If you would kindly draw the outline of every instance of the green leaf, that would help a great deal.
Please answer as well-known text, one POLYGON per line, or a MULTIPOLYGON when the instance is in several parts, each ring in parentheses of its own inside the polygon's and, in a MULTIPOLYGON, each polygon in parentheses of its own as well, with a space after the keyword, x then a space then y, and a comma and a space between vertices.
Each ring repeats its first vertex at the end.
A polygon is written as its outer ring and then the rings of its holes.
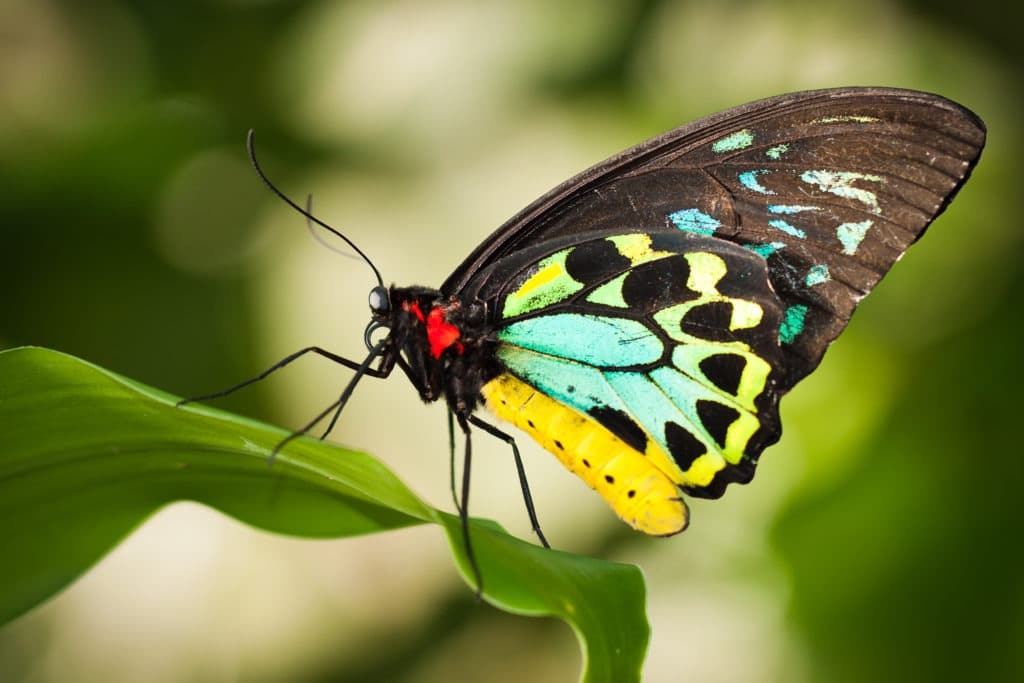
MULTIPOLYGON (((462 576, 472 586, 458 518, 430 507, 416 497, 395 475, 372 457, 308 438, 293 440, 268 468, 270 450, 288 433, 280 429, 203 406, 174 408, 175 398, 64 354, 35 347, 0 352, 0 567, 0 623, 11 620, 70 584, 158 508, 177 500, 198 501, 261 529, 304 537, 344 537, 427 523, 442 525, 462 576)), ((474 520, 471 534, 484 579, 483 598, 496 607, 516 614, 555 616, 567 622, 577 635, 584 653, 583 681, 638 681, 650 631, 644 614, 645 588, 638 568, 543 549, 510 536, 492 522, 474 520)))

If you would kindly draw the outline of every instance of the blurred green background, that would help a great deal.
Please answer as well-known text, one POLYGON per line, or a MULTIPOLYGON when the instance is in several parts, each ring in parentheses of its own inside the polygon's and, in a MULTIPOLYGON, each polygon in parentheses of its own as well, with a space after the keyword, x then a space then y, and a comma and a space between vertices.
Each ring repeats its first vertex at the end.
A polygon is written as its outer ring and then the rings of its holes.
MULTIPOLYGON (((316 343, 359 358, 371 278, 364 265, 339 257, 310 239, 301 220, 264 191, 244 159, 244 132, 257 128, 262 165, 297 200, 313 192, 316 212, 367 250, 390 282, 437 285, 471 248, 509 215, 571 174, 653 134, 714 111, 780 92, 843 85, 890 85, 936 91, 975 110, 989 125, 989 145, 974 176, 948 211, 867 301, 818 371, 783 401, 785 436, 763 459, 756 481, 716 502, 696 501, 690 531, 669 541, 640 537, 619 524, 599 499, 532 444, 524 448, 540 519, 557 547, 642 565, 648 577, 652 640, 645 677, 650 681, 1024 681, 1022 453, 1019 425, 1024 267, 1019 199, 1022 62, 1017 26, 995 2, 868 0, 858 3, 666 1, 381 2, 4 0, 0 10, 0 347, 34 344, 57 348, 179 395, 196 395, 229 386, 301 346, 316 343)), ((476 604, 451 567, 439 530, 425 528, 342 542, 299 541, 258 533, 196 505, 180 504, 160 513, 71 589, 0 632, 0 677, 5 681, 573 681, 580 659, 570 631, 558 622, 515 618, 476 604)), ((335 438, 377 454, 429 501, 447 506, 447 444, 443 408, 422 406, 402 378, 362 384, 335 438)), ((336 397, 348 374, 311 358, 220 405, 286 426, 296 427, 336 397)), ((524 537, 530 534, 507 450, 487 443, 474 482, 474 510, 524 537)))

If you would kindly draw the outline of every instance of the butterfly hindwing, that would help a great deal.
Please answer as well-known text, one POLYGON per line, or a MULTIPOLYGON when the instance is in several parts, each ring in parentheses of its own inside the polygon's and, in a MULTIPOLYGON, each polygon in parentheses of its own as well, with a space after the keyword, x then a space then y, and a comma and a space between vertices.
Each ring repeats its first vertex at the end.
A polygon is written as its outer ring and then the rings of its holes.
MULTIPOLYGON (((781 360, 777 336, 783 311, 769 284, 764 260, 748 250, 711 238, 677 231, 584 236, 574 243, 557 242, 503 259, 489 273, 479 291, 497 313, 495 324, 496 355, 507 373, 573 413, 601 426, 634 451, 637 471, 654 468, 662 477, 696 495, 718 497, 729 482, 751 479, 758 455, 779 433, 774 369, 781 360)), ((598 455, 593 447, 579 447, 574 455, 536 425, 550 419, 535 410, 528 419, 489 400, 488 404, 501 416, 521 424, 577 473, 592 467, 598 455)))

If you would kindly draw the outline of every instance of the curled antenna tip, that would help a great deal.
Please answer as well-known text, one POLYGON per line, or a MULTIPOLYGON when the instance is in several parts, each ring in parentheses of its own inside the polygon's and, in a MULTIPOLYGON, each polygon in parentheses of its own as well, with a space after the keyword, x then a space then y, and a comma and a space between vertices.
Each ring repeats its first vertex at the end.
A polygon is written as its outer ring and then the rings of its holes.
POLYGON ((275 186, 264 173, 257 159, 255 151, 255 129, 249 129, 247 136, 247 149, 250 162, 261 181, 277 196, 292 208, 313 223, 330 232, 341 239, 363 259, 371 269, 380 287, 384 287, 383 280, 379 271, 366 254, 347 237, 339 231, 319 219, 308 210, 302 208, 275 186))

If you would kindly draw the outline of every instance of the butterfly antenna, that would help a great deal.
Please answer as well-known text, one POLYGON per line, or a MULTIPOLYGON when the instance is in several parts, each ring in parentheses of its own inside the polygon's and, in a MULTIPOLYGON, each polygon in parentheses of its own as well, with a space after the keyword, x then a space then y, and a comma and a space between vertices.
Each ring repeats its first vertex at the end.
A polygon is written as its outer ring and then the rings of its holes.
POLYGON ((259 164, 255 152, 255 130, 250 128, 247 138, 247 150, 250 161, 259 178, 277 196, 308 220, 327 230, 342 240, 354 250, 371 268, 377 280, 380 287, 384 288, 383 280, 378 269, 364 252, 342 233, 319 219, 297 204, 274 185, 265 174, 259 164))
POLYGON ((320 245, 341 256, 354 260, 360 260, 358 256, 354 254, 340 250, 329 243, 324 239, 316 229, 315 225, 308 216, 312 214, 313 194, 307 195, 306 210, 306 226, 312 236, 320 245))

